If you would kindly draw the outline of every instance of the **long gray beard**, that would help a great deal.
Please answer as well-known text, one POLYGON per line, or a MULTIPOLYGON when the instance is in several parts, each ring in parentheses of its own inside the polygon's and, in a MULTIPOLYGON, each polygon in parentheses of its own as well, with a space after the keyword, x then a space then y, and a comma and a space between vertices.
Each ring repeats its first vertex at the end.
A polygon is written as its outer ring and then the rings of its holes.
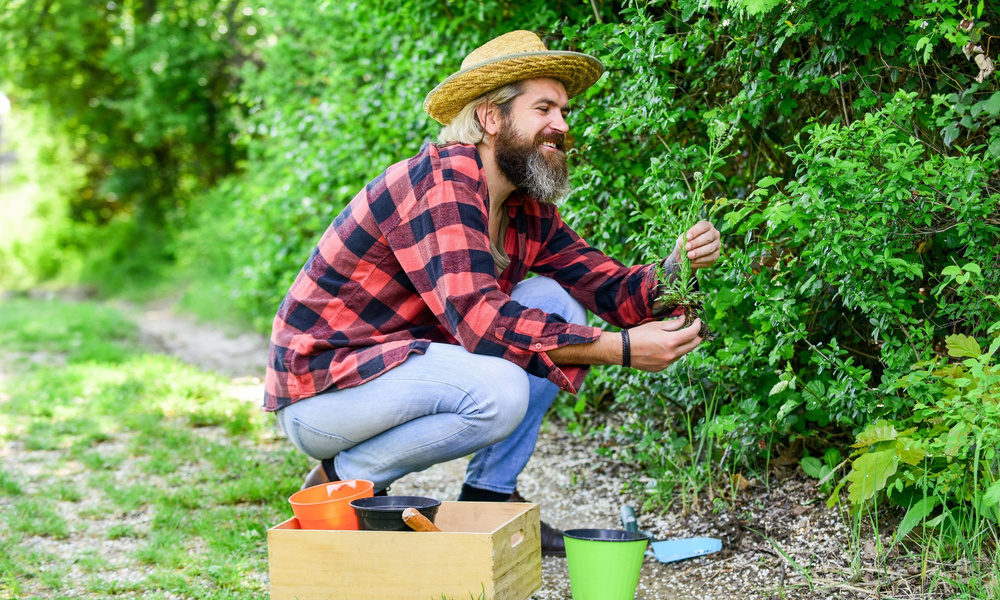
POLYGON ((564 163, 560 169, 545 160, 540 151, 529 152, 525 165, 524 179, 520 182, 520 186, 526 193, 539 202, 557 204, 567 196, 571 190, 568 180, 568 172, 564 163))

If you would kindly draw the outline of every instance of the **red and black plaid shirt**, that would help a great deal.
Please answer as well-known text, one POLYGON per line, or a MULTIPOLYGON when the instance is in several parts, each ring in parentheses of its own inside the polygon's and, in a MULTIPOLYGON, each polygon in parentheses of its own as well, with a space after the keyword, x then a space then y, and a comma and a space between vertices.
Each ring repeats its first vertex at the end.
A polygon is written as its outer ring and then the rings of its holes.
POLYGON ((361 191, 328 228, 284 299, 274 320, 265 385, 264 409, 272 411, 325 391, 359 385, 402 363, 411 352, 424 353, 431 342, 459 344, 471 352, 502 357, 574 394, 583 381, 587 366, 556 366, 545 352, 553 348, 596 340, 602 331, 598 328, 567 323, 562 317, 518 304, 509 297, 510 290, 530 272, 553 278, 590 311, 619 328, 633 326, 650 318, 656 275, 652 265, 627 267, 588 245, 562 221, 555 207, 515 192, 505 202, 510 220, 503 243, 511 261, 498 278, 488 235, 489 202, 485 172, 474 145, 428 145, 414 157, 391 166, 361 191))

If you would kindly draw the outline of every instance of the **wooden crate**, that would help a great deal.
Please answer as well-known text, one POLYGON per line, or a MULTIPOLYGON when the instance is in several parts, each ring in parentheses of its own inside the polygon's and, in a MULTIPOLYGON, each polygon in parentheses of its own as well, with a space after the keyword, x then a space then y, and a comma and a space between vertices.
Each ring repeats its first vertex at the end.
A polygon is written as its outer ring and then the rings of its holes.
POLYGON ((486 600, 525 600, 541 587, 541 558, 538 505, 529 503, 485 502, 443 502, 434 522, 443 532, 392 532, 301 530, 295 517, 268 530, 270 594, 273 600, 441 600, 443 596, 451 600, 479 600, 485 591, 486 600))

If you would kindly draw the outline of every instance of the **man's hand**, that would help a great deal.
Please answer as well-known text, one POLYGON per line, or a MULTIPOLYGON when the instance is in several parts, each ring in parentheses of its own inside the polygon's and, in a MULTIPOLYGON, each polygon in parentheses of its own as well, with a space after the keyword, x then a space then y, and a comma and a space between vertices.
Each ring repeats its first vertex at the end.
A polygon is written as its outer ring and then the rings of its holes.
POLYGON ((686 252, 692 268, 695 269, 711 267, 719 258, 721 249, 721 237, 719 232, 709 221, 701 220, 692 227, 686 234, 678 240, 675 252, 675 256, 678 263, 683 251, 686 252))
POLYGON ((629 329, 631 364, 633 368, 651 372, 659 372, 663 370, 699 345, 703 339, 698 336, 701 325, 700 319, 696 319, 691 326, 682 329, 684 322, 683 317, 674 320, 654 321, 629 329))
MULTIPOLYGON (((629 329, 630 353, 631 367, 650 372, 659 372, 663 370, 699 345, 703 339, 698 336, 702 322, 697 318, 690 327, 683 328, 684 318, 677 318, 672 320, 654 321, 629 329)), ((621 365, 623 358, 622 335, 615 333, 606 333, 593 342, 573 344, 552 349, 547 351, 548 356, 558 365, 621 365)))

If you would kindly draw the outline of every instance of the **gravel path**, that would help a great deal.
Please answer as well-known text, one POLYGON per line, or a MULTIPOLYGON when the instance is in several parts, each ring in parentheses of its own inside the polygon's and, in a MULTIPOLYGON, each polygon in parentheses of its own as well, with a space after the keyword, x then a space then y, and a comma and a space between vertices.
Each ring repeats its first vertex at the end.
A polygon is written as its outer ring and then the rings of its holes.
MULTIPOLYGON (((691 537, 715 537, 724 541, 721 553, 671 564, 661 564, 651 557, 646 558, 636 598, 649 599, 858 598, 877 597, 868 591, 864 573, 864 555, 855 564, 853 583, 848 583, 850 530, 837 512, 826 508, 811 482, 788 470, 783 477, 776 477, 767 487, 752 481, 733 505, 716 510, 703 500, 700 509, 683 514, 678 508, 661 515, 639 515, 640 528, 652 531, 658 540, 691 537), (809 575, 810 587, 802 573, 809 575)), ((534 456, 519 481, 519 490, 525 498, 540 504, 542 519, 557 527, 620 528, 619 509, 626 502, 638 507, 642 501, 622 493, 626 480, 639 476, 626 465, 594 453, 600 439, 569 435, 559 424, 546 424, 534 456)), ((258 402, 262 394, 261 375, 267 352, 266 338, 252 334, 228 335, 173 312, 167 305, 131 311, 142 332, 142 339, 150 349, 174 354, 186 362, 233 377, 234 392, 251 402, 258 402)), ((404 478, 392 485, 392 493, 452 499, 458 496, 467 460, 456 460, 404 478)), ((565 558, 543 557, 543 587, 532 597, 538 600, 570 599, 570 588, 565 558)))

